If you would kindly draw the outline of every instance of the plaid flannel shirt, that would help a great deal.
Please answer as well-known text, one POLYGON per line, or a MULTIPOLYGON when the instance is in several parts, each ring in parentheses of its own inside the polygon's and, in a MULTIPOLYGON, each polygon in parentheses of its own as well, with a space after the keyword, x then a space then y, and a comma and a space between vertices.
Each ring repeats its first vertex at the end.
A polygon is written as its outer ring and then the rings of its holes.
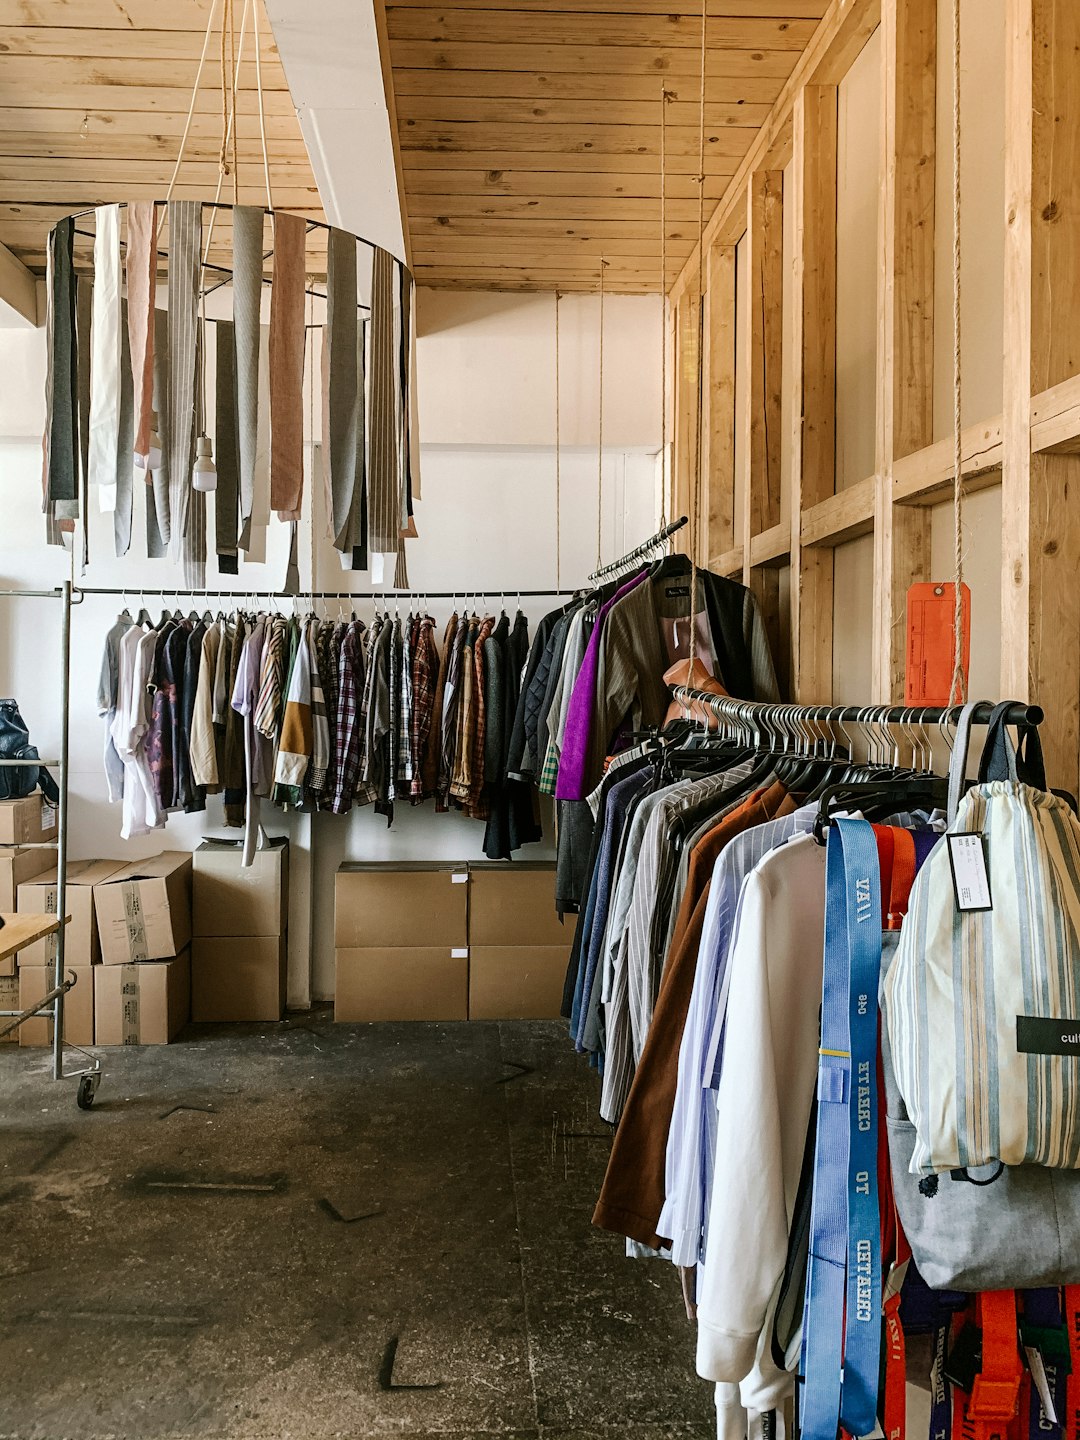
POLYGON ((378 800, 378 788, 369 780, 370 770, 371 710, 373 689, 376 678, 376 668, 374 660, 377 640, 383 624, 383 617, 377 614, 367 632, 365 652, 365 681, 362 694, 360 717, 362 752, 360 778, 355 791, 356 802, 361 805, 372 804, 378 800))
POLYGON ((413 658, 413 700, 412 741, 414 760, 414 771, 411 784, 412 803, 419 804, 426 798, 424 770, 424 758, 427 754, 434 713, 439 661, 434 638, 434 621, 431 616, 425 616, 418 620, 413 658))
POLYGON ((364 676, 362 652, 363 627, 357 621, 347 627, 341 645, 338 667, 338 704, 335 730, 336 778, 332 808, 335 814, 345 814, 351 808, 360 772, 361 754, 360 706, 364 676))

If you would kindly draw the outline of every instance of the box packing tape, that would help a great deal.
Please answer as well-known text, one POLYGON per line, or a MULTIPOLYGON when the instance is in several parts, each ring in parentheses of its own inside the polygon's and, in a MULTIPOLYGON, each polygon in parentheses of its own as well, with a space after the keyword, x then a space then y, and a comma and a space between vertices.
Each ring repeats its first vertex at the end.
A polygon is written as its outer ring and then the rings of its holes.
POLYGON ((121 886, 124 902, 127 943, 130 960, 135 961, 146 960, 148 956, 146 932, 138 883, 130 882, 121 886))
POLYGON ((126 1045, 140 1045, 140 980, 138 963, 121 966, 121 1044, 126 1045))

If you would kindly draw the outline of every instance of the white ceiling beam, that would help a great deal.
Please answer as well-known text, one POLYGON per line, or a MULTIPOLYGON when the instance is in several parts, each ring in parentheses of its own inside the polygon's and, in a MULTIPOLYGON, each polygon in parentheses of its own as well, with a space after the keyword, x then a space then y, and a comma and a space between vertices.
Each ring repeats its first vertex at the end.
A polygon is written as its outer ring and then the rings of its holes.
POLYGON ((5 246, 0 243, 0 328, 31 326, 35 327, 39 324, 36 276, 5 246))

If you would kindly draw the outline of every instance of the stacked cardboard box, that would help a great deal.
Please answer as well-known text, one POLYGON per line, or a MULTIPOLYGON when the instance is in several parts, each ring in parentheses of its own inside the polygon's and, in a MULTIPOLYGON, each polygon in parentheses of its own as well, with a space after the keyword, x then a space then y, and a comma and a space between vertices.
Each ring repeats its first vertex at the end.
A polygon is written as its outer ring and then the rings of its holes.
POLYGON ((335 927, 336 964, 335 1019, 341 1021, 414 1020, 464 1020, 468 1012, 468 870, 463 866, 402 865, 396 866, 352 864, 340 867, 336 880, 335 927))
POLYGON ((553 1019, 559 1016, 567 964, 574 934, 574 916, 561 923, 554 907, 554 874, 552 865, 525 862, 489 863, 470 864, 469 941, 469 1019, 553 1019))
MULTIPOLYGON (((66 978, 73 971, 76 983, 64 998, 64 1038, 70 1043, 83 1046, 95 1044, 94 1001, 94 970, 101 958, 95 909, 95 888, 122 868, 122 862, 111 860, 87 860, 68 863, 65 908, 70 919, 65 932, 64 969, 66 978)), ((41 1001, 53 985, 58 935, 49 935, 19 952, 20 1009, 27 1009, 41 1001)), ((57 914, 58 881, 55 866, 22 881, 17 888, 17 910, 22 913, 57 914)), ((22 1024, 17 1035, 22 1046, 45 1046, 52 1042, 52 1020, 42 1015, 22 1024)), ((35 851, 27 853, 44 855, 51 861, 49 852, 35 851)))
MULTIPOLYGON (((45 871, 55 870, 55 858, 51 849, 34 849, 12 848, 0 850, 0 913, 15 913, 17 909, 18 889, 25 882, 45 871)), ((17 972, 16 956, 10 956, 0 962, 0 977, 14 977, 17 972)))
POLYGON ((177 852, 166 852, 123 867, 93 888, 102 964, 94 968, 96 1044, 101 1045, 168 1044, 188 1021, 190 1010, 190 963, 192 855, 177 852))
POLYGON ((0 801, 0 846, 22 846, 48 843, 58 836, 58 810, 56 804, 50 801, 39 791, 25 798, 0 801))
POLYGON ((193 896, 192 1011, 195 1022, 268 1021, 281 1020, 286 1003, 289 856, 287 839, 277 838, 256 852, 252 866, 242 867, 242 841, 205 840, 194 855, 193 896))

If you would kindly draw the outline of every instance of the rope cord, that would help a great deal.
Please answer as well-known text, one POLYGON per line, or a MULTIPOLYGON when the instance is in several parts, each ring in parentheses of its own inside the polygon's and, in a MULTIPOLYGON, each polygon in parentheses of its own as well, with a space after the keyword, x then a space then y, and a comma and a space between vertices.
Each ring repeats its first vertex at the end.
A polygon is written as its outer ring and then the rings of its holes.
POLYGON ((954 580, 953 648, 954 666, 949 699, 950 705, 966 700, 966 682, 963 666, 962 643, 963 609, 963 529, 962 379, 961 338, 961 124, 960 101, 961 65, 960 0, 953 0, 952 11, 953 35, 952 80, 953 102, 953 195, 952 301, 953 309, 953 474, 954 580))
POLYGON ((691 556, 691 582, 689 647, 690 673, 693 678, 696 659, 696 615, 699 562, 701 487, 704 391, 704 248, 705 116, 707 35, 707 0, 701 2, 699 117, 699 157, 697 319, 697 401, 695 423, 695 449, 690 512, 689 541, 691 556))
POLYGON ((217 4, 217 0, 211 0, 210 9, 200 57, 179 150, 172 175, 166 194, 166 202, 171 199, 188 140, 196 103, 209 46, 217 4))
POLYGON ((219 58, 221 93, 221 138, 218 161, 220 172, 228 174, 228 86, 227 43, 228 35, 231 30, 231 18, 232 0, 223 0, 222 21, 220 36, 220 54, 219 58))
POLYGON ((560 405, 561 399, 560 376, 560 292, 556 289, 555 294, 555 548, 556 588, 561 588, 561 420, 560 405))
POLYGON ((661 257, 660 288, 662 306, 661 320, 661 492, 658 531, 665 528, 667 492, 669 482, 667 445, 667 357, 668 335, 667 258, 666 214, 666 170, 667 150, 666 111, 670 96, 666 86, 661 84, 660 167, 660 253, 661 257))
POLYGON ((260 0, 256 0, 253 16, 253 27, 255 50, 256 83, 261 143, 267 206, 268 211, 273 209, 272 194, 266 134, 264 94, 261 76, 261 43, 258 22, 258 12, 260 0))
POLYGON ((601 563, 603 488, 603 431, 604 409, 604 326, 605 274, 608 262, 601 257, 600 264, 599 358, 598 394, 598 475, 597 498, 597 534, 596 563, 599 570, 601 563))
MULTIPOLYGON (((226 140, 231 139, 236 123, 235 87, 242 61, 247 23, 251 0, 245 0, 241 21, 234 73, 233 103, 226 127, 226 140)), ((207 265, 225 174, 219 167, 218 181, 206 236, 206 241, 203 251, 202 265, 204 269, 207 265)), ((203 283, 202 275, 199 282, 203 283)))

